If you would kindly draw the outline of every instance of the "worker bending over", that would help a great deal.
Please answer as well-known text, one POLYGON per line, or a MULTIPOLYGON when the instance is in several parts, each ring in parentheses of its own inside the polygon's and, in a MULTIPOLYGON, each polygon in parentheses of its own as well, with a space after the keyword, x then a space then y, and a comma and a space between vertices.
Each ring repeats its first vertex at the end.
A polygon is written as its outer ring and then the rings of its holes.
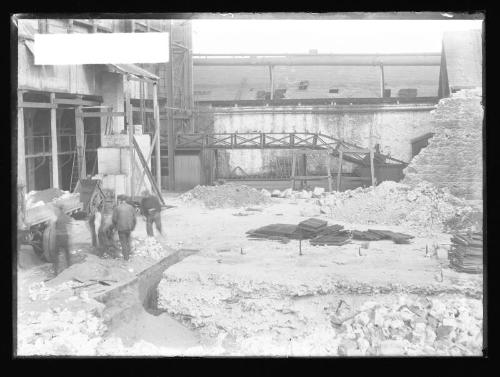
POLYGON ((146 218, 146 228, 148 236, 152 237, 154 236, 153 227, 153 223, 154 223, 159 233, 162 234, 161 217, 161 205, 159 199, 155 196, 151 194, 147 189, 143 193, 144 197, 141 202, 141 212, 146 218))
POLYGON ((131 246, 130 242, 131 238, 131 232, 135 229, 136 223, 136 213, 134 207, 126 202, 127 197, 123 195, 119 195, 117 199, 118 199, 118 205, 114 208, 112 218, 113 227, 117 230, 119 237, 120 242, 122 246, 122 253, 125 260, 129 260, 131 246))

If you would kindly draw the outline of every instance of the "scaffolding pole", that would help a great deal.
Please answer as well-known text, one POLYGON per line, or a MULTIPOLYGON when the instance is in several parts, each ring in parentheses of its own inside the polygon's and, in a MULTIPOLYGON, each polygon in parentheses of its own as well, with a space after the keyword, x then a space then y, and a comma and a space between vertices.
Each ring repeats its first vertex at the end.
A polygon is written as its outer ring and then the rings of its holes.
MULTIPOLYGON (((50 111, 51 135, 51 146, 52 168, 52 187, 59 188, 59 171, 58 154, 57 131, 57 113, 56 115, 57 109, 53 107, 50 111)), ((55 93, 50 93, 50 100, 53 105, 55 98, 55 93)))

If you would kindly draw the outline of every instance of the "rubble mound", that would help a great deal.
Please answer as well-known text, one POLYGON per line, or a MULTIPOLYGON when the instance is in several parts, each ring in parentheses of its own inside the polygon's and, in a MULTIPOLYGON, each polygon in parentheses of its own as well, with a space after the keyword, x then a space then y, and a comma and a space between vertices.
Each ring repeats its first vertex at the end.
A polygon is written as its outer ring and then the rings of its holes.
POLYGON ((217 208, 240 207, 250 205, 255 205, 264 204, 269 202, 269 198, 261 192, 248 186, 227 183, 223 185, 215 186, 204 186, 198 185, 193 189, 183 194, 180 198, 185 202, 199 201, 209 208, 217 208))
POLYGON ((153 237, 148 237, 144 238, 137 238, 135 241, 135 245, 133 253, 133 256, 139 256, 151 258, 155 260, 159 260, 168 256, 169 255, 169 251, 163 248, 161 244, 153 237))
POLYGON ((443 231, 450 222, 464 224, 460 219, 470 215, 473 209, 467 202, 452 195, 445 189, 439 189, 426 182, 422 182, 412 187, 408 185, 386 180, 374 188, 359 188, 342 192, 333 192, 329 195, 319 200, 322 212, 330 215, 337 220, 365 224, 403 225, 412 228, 433 231, 443 231))

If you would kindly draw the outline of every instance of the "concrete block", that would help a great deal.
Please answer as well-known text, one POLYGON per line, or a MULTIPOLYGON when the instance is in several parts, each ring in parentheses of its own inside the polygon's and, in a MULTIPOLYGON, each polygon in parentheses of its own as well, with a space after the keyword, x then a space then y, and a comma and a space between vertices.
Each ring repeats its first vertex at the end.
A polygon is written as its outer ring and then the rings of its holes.
POLYGON ((100 174, 121 174, 121 148, 103 147, 97 149, 98 157, 98 170, 100 174))

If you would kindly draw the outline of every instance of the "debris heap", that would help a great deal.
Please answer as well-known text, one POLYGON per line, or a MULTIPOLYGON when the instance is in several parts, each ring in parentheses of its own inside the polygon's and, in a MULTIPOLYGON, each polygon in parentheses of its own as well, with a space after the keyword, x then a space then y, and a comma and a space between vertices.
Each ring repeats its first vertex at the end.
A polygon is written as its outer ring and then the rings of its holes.
POLYGON ((159 260, 168 256, 169 252, 165 249, 163 247, 154 237, 147 237, 145 238, 137 238, 135 242, 135 248, 134 246, 133 256, 139 256, 151 258, 155 260, 159 260))
POLYGON ((198 185, 193 189, 183 194, 180 198, 185 202, 199 201, 209 208, 216 208, 239 207, 250 205, 255 205, 264 204, 269 202, 269 197, 257 190, 248 186, 227 183, 223 185, 215 186, 204 186, 198 185))
POLYGON ((473 210, 465 201, 453 196, 445 189, 438 189, 427 183, 423 182, 414 187, 386 180, 374 188, 359 188, 342 192, 333 192, 329 195, 318 200, 322 212, 330 215, 337 220, 355 223, 370 224, 401 225, 419 229, 425 229, 433 231, 442 231, 445 223, 451 219, 465 215, 473 210))

